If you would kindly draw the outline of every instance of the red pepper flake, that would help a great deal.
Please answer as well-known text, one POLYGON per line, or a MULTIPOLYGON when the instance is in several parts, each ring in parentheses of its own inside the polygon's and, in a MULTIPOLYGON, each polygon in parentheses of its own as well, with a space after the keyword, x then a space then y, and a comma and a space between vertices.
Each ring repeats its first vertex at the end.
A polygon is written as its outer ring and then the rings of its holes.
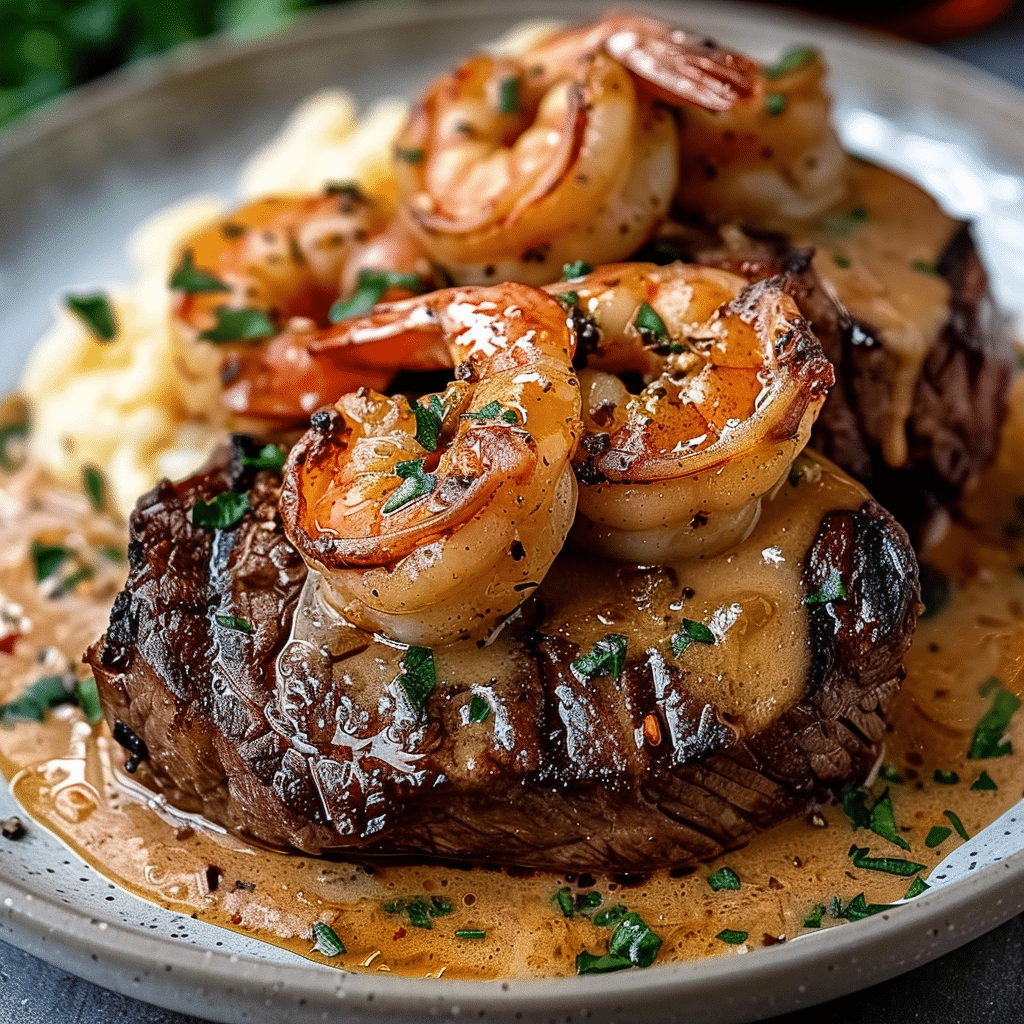
POLYGON ((240 914, 234 914, 231 918, 231 923, 236 926, 241 924, 242 918, 240 914))
POLYGON ((406 936, 407 932, 405 928, 401 926, 394 934, 394 940, 396 941, 406 936))
POLYGON ((16 643, 22 634, 18 633, 12 633, 0 640, 0 652, 9 655, 13 654, 16 643))

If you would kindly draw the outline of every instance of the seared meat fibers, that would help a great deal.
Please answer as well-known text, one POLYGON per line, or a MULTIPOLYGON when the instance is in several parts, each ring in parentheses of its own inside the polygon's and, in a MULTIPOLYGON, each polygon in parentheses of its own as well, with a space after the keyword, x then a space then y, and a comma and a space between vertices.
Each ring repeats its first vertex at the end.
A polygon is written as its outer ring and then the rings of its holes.
POLYGON ((192 527, 191 506, 232 486, 231 468, 224 457, 188 482, 160 487, 142 500, 132 519, 131 574, 105 636, 89 653, 109 722, 121 721, 145 742, 149 755, 138 773, 171 800, 261 842, 316 853, 332 851, 362 858, 437 857, 570 870, 645 871, 665 865, 691 865, 744 842, 767 826, 832 799, 844 782, 863 780, 879 757, 885 707, 897 688, 917 612, 917 567, 906 537, 890 516, 838 471, 811 458, 771 502, 748 542, 717 560, 650 568, 599 563, 592 555, 562 554, 539 589, 492 645, 456 644, 434 651, 436 686, 418 706, 403 669, 404 652, 332 617, 281 532, 275 513, 277 480, 262 472, 251 486, 252 511, 230 530, 192 527), (573 668, 608 633, 626 637, 626 660, 618 678, 573 668), (674 653, 671 639, 687 619, 707 625, 715 639, 674 653))

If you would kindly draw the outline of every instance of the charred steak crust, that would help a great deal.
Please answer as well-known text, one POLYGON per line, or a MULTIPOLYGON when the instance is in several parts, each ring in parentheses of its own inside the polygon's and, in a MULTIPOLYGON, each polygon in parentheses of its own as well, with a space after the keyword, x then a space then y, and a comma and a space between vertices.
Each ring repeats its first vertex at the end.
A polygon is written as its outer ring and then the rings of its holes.
POLYGON ((365 664, 376 665, 378 678, 356 678, 356 655, 369 650, 369 638, 355 630, 332 651, 292 635, 305 569, 283 534, 276 514, 279 480, 264 472, 251 481, 251 511, 231 530, 215 531, 191 526, 191 507, 232 485, 231 458, 224 451, 202 473, 177 485, 164 483, 141 501, 132 519, 131 573, 105 635, 86 655, 95 672, 108 721, 125 723, 149 748, 139 774, 170 800, 268 845, 366 859, 405 857, 500 863, 551 869, 643 872, 664 866, 689 867, 743 843, 768 826, 831 800, 845 782, 864 779, 879 756, 886 706, 898 687, 918 608, 916 563, 905 533, 877 503, 825 515, 806 562, 802 584, 809 597, 837 572, 847 592, 844 600, 809 605, 812 673, 804 698, 754 734, 687 690, 687 671, 653 649, 630 659, 619 679, 579 680, 570 667, 580 648, 565 637, 543 635, 521 621, 506 680, 492 680, 493 718, 488 728, 464 729, 470 683, 434 692, 422 717, 402 702, 386 649, 365 664), (241 616, 255 628, 250 634, 218 624, 217 617, 241 616), (481 764, 484 780, 465 771, 470 758, 481 764))

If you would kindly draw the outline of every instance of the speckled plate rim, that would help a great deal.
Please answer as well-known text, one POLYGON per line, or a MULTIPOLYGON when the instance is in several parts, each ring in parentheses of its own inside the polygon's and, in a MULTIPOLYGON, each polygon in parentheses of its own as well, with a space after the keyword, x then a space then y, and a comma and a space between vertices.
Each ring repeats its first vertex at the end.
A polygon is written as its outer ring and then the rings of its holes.
MULTIPOLYGON (((1024 910, 1024 849, 887 913, 787 944, 748 953, 598 977, 498 982, 419 980, 376 974, 347 974, 312 964, 276 964, 159 938, 62 906, 46 891, 0 879, 3 939, 98 984, 155 1004, 225 1022, 267 1020, 268 1010, 280 1021, 369 1020, 421 1021, 429 1017, 472 1017, 498 1020, 591 1019, 687 1020, 721 1024, 764 1017, 831 998, 886 979, 954 948, 1024 910)), ((254 44, 220 38, 193 44, 167 56, 151 59, 81 89, 0 136, 0 162, 18 157, 71 125, 214 67, 257 60, 264 54, 297 47, 325 35, 383 32, 508 13, 504 4, 450 1, 446 3, 362 3, 304 18, 278 38, 254 44)), ((724 4, 696 3, 659 8, 677 20, 743 26, 763 16, 803 39, 822 44, 843 61, 887 62, 921 86, 942 86, 954 75, 963 93, 987 108, 990 116, 1024 139, 1024 96, 1008 84, 944 56, 894 40, 792 14, 724 4)), ((601 10, 606 3, 557 4, 519 0, 516 13, 523 18, 567 14, 581 18, 601 10)))

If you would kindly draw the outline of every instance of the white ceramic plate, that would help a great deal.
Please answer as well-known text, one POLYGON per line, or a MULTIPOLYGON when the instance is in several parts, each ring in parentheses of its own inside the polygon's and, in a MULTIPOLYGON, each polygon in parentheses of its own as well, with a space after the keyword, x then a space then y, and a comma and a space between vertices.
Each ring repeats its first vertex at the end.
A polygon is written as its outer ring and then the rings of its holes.
MULTIPOLYGON (((960 849, 930 876, 933 890, 894 911, 772 948, 737 956, 604 976, 532 982, 468 983, 343 974, 250 940, 167 912, 118 891, 37 828, 21 843, 0 843, 0 937, 81 976, 159 1005, 224 1021, 422 1021, 432 1016, 534 1021, 550 1019, 665 1020, 684 1012, 687 1020, 724 1023, 760 1018, 836 996, 888 978, 951 949, 1024 910, 1024 808, 1019 807, 960 849)), ((124 241, 138 221, 174 200, 204 190, 230 197, 238 166, 272 134, 304 94, 338 84, 365 102, 386 95, 409 95, 461 54, 528 17, 583 19, 601 14, 607 3, 519 0, 515 3, 356 4, 312 17, 268 43, 241 45, 224 39, 191 46, 83 89, 0 139, 0 383, 13 387, 30 345, 47 325, 52 295, 69 285, 127 277, 124 241)), ((795 42, 819 45, 829 61, 841 128, 851 148, 906 171, 939 195, 952 213, 975 219, 1000 299, 1024 322, 1024 95, 999 82, 929 51, 773 10, 694 3, 647 8, 766 59, 795 42)), ((7 791, 0 793, 0 817, 16 810, 7 791)))

